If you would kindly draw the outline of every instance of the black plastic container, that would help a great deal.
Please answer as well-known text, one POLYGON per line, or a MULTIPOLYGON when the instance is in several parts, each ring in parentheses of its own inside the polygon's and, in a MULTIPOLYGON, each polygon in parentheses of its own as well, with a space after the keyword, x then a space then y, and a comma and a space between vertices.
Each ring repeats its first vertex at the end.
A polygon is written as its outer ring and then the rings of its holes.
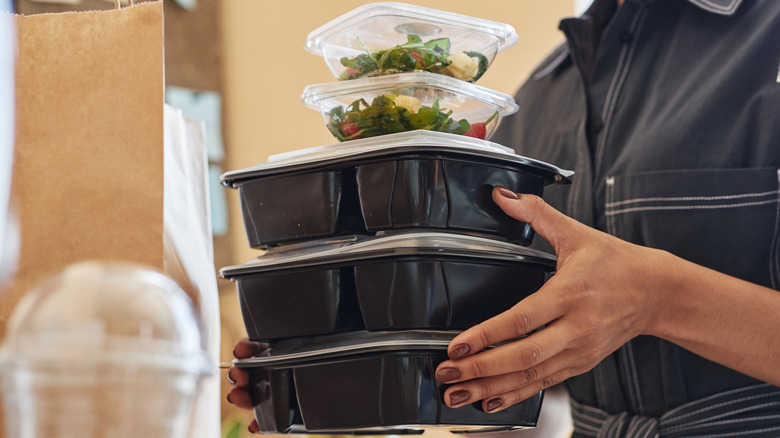
POLYGON ((235 365, 249 370, 249 390, 253 400, 255 416, 261 431, 267 433, 359 433, 382 434, 418 433, 428 427, 458 432, 477 432, 534 427, 538 419, 543 396, 541 392, 527 400, 497 413, 489 414, 483 411, 480 402, 454 409, 447 407, 442 398, 447 385, 441 384, 434 377, 436 367, 446 359, 447 344, 458 332, 413 331, 409 332, 355 333, 302 341, 294 340, 283 342, 272 348, 269 356, 235 361, 235 365))
POLYGON ((222 175, 223 184, 238 189, 249 246, 257 248, 347 234, 373 234, 380 231, 415 228, 438 229, 487 235, 526 245, 532 241, 533 229, 503 213, 492 201, 491 192, 494 186, 501 185, 519 193, 543 195, 544 186, 555 183, 568 183, 572 173, 548 164, 516 155, 506 148, 491 142, 458 135, 420 130, 359 140, 285 154, 272 161, 244 170, 229 172, 222 175))
POLYGON ((338 241, 329 241, 289 248, 275 248, 244 265, 222 268, 221 275, 236 282, 244 322, 250 340, 271 340, 289 337, 321 335, 360 330, 370 331, 424 329, 443 330, 463 330, 506 310, 540 288, 555 268, 556 259, 551 255, 518 245, 486 238, 450 233, 413 231, 377 236, 354 236, 338 241))

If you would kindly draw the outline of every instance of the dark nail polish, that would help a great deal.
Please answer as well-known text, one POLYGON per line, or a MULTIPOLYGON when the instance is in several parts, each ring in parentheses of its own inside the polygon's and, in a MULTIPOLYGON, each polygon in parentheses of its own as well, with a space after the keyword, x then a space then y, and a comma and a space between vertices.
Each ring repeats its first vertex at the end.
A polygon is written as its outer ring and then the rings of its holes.
POLYGON ((228 403, 233 404, 230 398, 231 393, 228 393, 227 395, 227 399, 228 403))
POLYGON ((456 380, 460 378, 460 374, 458 370, 454 368, 442 368, 436 372, 436 377, 438 381, 443 383, 451 381, 456 380))
POLYGON ((501 407, 504 403, 502 399, 500 398, 496 398, 489 400, 486 405, 486 410, 487 412, 491 412, 501 407))
POLYGON ((458 344, 451 349, 449 353, 450 359, 455 360, 465 357, 470 351, 470 348, 468 344, 458 344))
POLYGON ((516 200, 520 198, 519 197, 515 192, 511 191, 508 189, 498 186, 498 190, 504 197, 516 200))
POLYGON ((462 403, 467 401, 470 397, 470 393, 465 390, 458 390, 451 393, 449 397, 450 399, 450 404, 454 406, 462 403))

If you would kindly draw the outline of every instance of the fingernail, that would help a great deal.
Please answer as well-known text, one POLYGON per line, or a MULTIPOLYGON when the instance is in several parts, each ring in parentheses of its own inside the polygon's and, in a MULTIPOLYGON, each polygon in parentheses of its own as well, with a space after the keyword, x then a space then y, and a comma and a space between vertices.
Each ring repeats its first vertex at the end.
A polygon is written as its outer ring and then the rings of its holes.
POLYGON ((458 390, 451 393, 449 397, 451 405, 457 405, 467 401, 470 397, 470 393, 465 390, 458 390))
POLYGON ((468 344, 459 344, 450 349, 449 355, 450 359, 455 360, 462 358, 470 352, 470 348, 468 344))
POLYGON ((460 378, 460 374, 458 370, 454 368, 442 368, 436 372, 436 376, 438 381, 442 382, 442 383, 451 381, 456 380, 460 378))
POLYGON ((257 421, 252 421, 248 426, 247 428, 250 433, 254 434, 259 433, 259 427, 256 422, 257 421))
POLYGON ((236 381, 231 377, 232 367, 227 373, 226 377, 228 381, 231 385, 235 385, 236 383, 236 381))
POLYGON ((227 395, 227 399, 228 403, 233 404, 233 403, 230 398, 231 393, 228 393, 227 395))
POLYGON ((516 200, 520 197, 514 192, 510 190, 503 187, 498 186, 498 190, 504 197, 516 200))
POLYGON ((486 405, 486 410, 487 412, 491 412, 501 407, 504 403, 502 399, 500 398, 496 398, 489 400, 486 405))

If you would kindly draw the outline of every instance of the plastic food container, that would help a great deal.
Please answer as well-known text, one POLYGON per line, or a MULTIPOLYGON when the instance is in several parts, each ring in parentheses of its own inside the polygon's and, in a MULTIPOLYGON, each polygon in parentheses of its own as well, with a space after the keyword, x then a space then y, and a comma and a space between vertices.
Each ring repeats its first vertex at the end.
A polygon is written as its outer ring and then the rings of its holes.
POLYGON ((471 82, 476 81, 488 68, 498 53, 514 45, 519 39, 512 25, 408 4, 391 2, 381 2, 363 5, 329 22, 310 33, 305 44, 306 50, 322 56, 335 77, 342 80, 414 70, 422 70, 440 73, 471 82))
POLYGON ((83 262, 71 266, 26 295, 14 311, 9 323, 9 330, 0 349, 0 372, 2 376, 7 436, 20 437, 75 436, 89 438, 112 436, 161 437, 182 438, 189 436, 190 411, 203 377, 216 372, 216 364, 210 363, 202 346, 201 329, 191 301, 176 283, 161 274, 135 265, 83 262))
POLYGON ((458 332, 413 331, 405 332, 354 333, 309 340, 281 342, 272 348, 267 356, 234 361, 234 365, 249 370, 249 390, 253 400, 255 416, 262 432, 273 433, 339 432, 343 433, 396 434, 400 431, 419 431, 429 427, 457 432, 478 432, 535 427, 540 412, 543 392, 505 410, 491 414, 483 412, 478 403, 458 408, 449 408, 442 399, 446 385, 439 383, 434 376, 436 367, 447 358, 446 349, 449 342, 458 332))
POLYGON ((497 126, 500 118, 514 113, 519 109, 512 96, 443 75, 424 72, 412 72, 383 76, 369 77, 348 81, 309 85, 303 91, 301 99, 305 105, 320 112, 327 127, 336 138, 343 141, 421 129, 464 135, 487 140, 497 126))
POLYGON ((533 234, 531 228, 503 213, 493 202, 491 192, 494 185, 502 185, 516 192, 542 195, 544 186, 555 183, 568 183, 573 172, 560 169, 552 165, 517 155, 499 144, 467 137, 428 131, 408 132, 307 149, 281 155, 251 168, 224 173, 221 178, 224 185, 238 189, 244 224, 250 247, 256 248, 354 233, 372 234, 387 230, 420 228, 448 230, 494 236, 522 244, 530 244, 533 234))
POLYGON ((250 339, 263 340, 363 330, 373 331, 418 329, 463 330, 508 309, 538 289, 555 269, 556 259, 549 254, 518 245, 472 236, 449 233, 406 232, 376 237, 354 236, 338 241, 328 241, 288 248, 278 247, 244 265, 223 268, 219 274, 236 282, 243 319, 250 339))

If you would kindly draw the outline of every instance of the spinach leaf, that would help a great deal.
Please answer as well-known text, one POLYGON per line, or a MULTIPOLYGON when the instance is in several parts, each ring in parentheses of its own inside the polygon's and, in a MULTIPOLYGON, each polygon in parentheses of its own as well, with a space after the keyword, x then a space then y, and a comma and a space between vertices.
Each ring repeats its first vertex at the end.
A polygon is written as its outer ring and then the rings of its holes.
POLYGON ((432 130, 464 135, 472 127, 466 119, 455 121, 451 118, 452 110, 441 111, 438 99, 429 107, 421 106, 417 112, 413 113, 405 107, 397 106, 391 95, 381 95, 374 98, 370 104, 364 99, 358 99, 345 107, 341 106, 333 108, 328 114, 329 118, 328 128, 333 135, 341 141, 370 137, 419 129, 432 130))
MULTIPOLYGON (((347 57, 340 58, 340 63, 346 68, 338 79, 347 80, 367 76, 379 75, 418 70, 423 70, 438 73, 445 67, 452 63, 448 60, 451 48, 451 42, 449 38, 438 38, 424 42, 419 35, 407 35, 407 42, 388 49, 370 51, 359 38, 358 41, 366 52, 351 58, 347 57)), ((467 52, 468 56, 479 58, 480 68, 477 77, 481 76, 488 67, 487 58, 478 52, 467 52)))

